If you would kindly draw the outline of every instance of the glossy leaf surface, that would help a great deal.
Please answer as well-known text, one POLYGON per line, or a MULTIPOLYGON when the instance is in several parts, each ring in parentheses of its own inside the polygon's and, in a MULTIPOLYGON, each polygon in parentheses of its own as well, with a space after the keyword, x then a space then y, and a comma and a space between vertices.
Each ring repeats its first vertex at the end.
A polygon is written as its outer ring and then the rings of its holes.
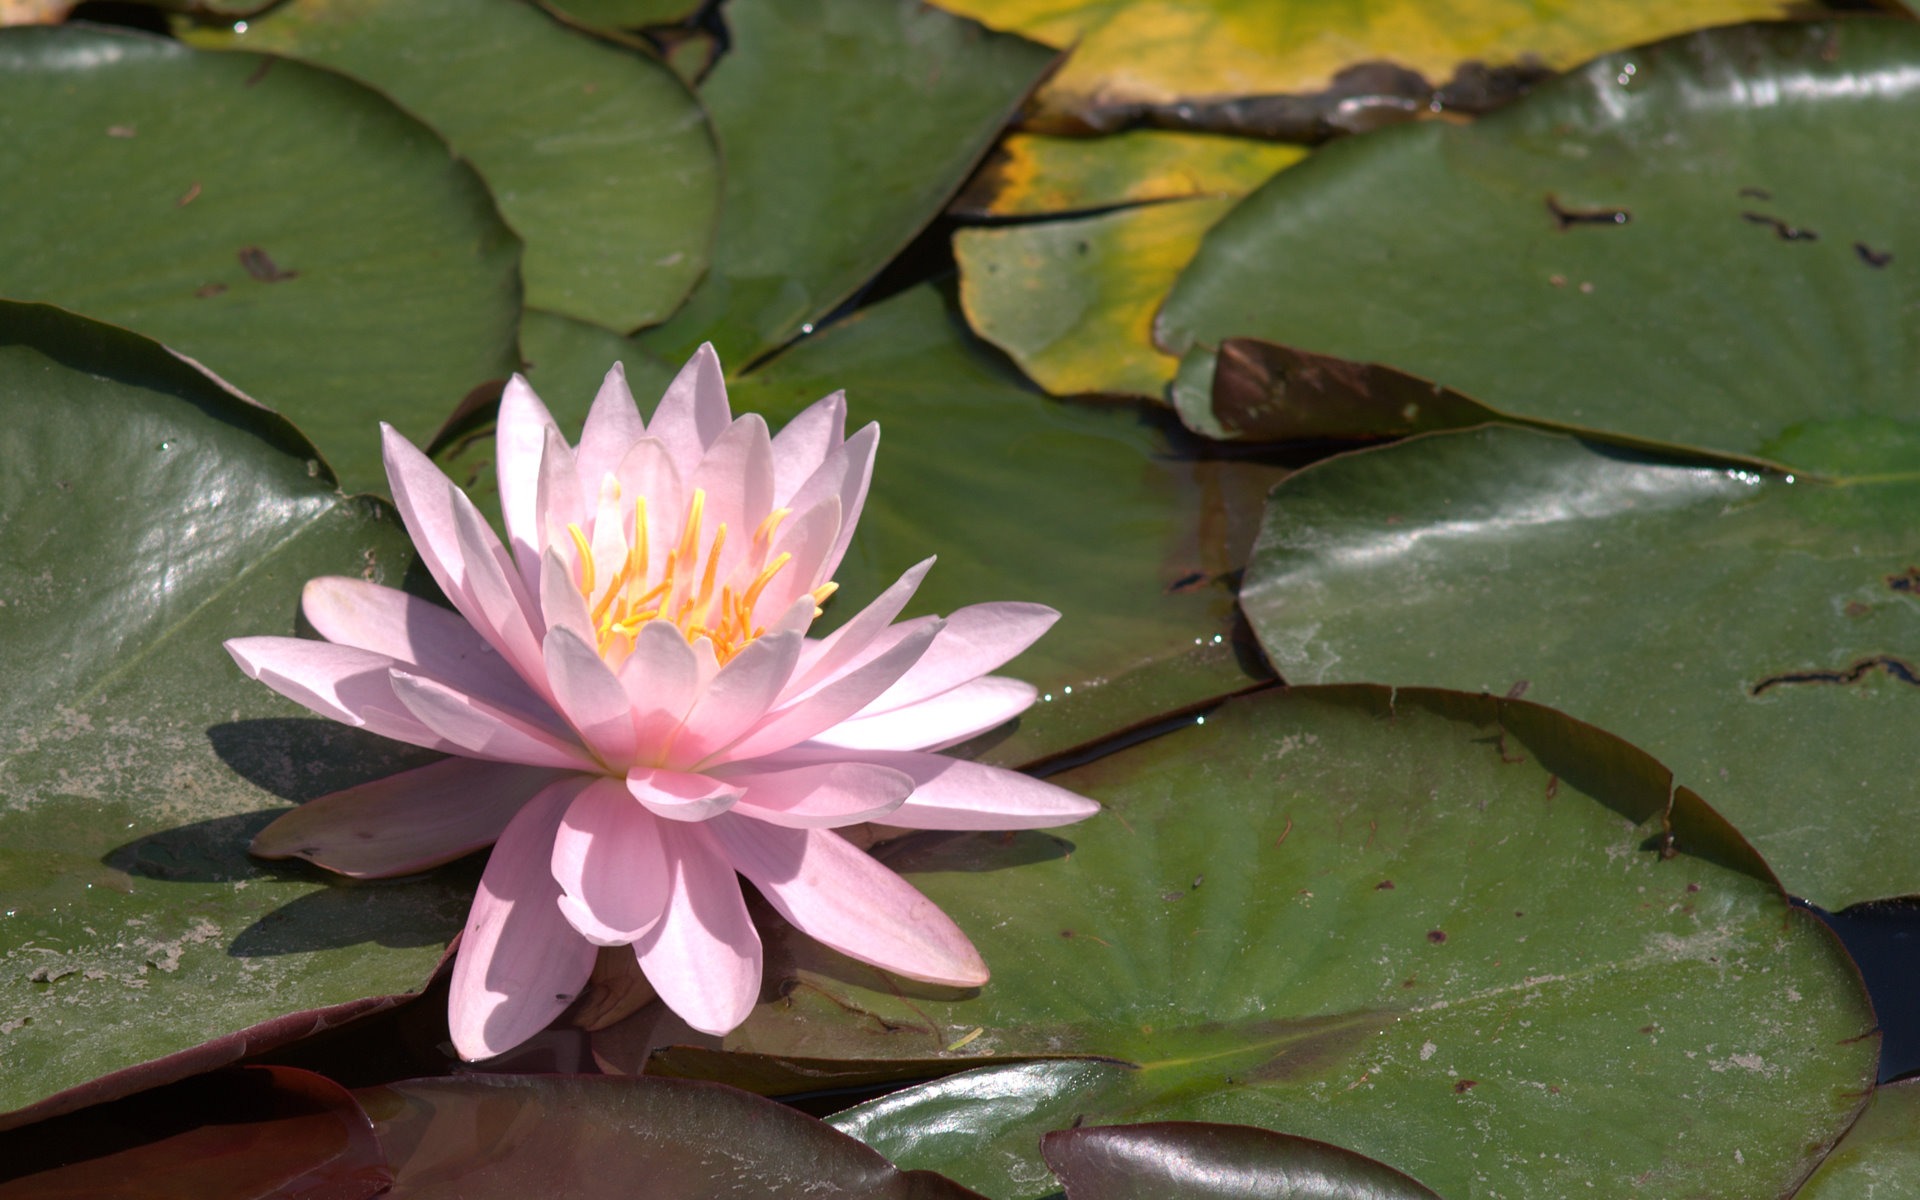
POLYGON ((884 1059, 922 1054, 984 1064, 1081 1052, 1128 1061, 998 1065, 892 1094, 835 1119, 897 1163, 937 1169, 992 1195, 1034 1197, 1052 1190, 1032 1150, 1040 1133, 1069 1126, 1172 1119, 1250 1124, 1339 1144, 1412 1175, 1443 1195, 1619 1193, 1637 1181, 1661 1193, 1775 1194, 1795 1183, 1850 1122, 1874 1070, 1873 1019, 1845 954, 1811 915, 1792 909, 1740 838, 1646 754, 1537 705, 1450 693, 1351 686, 1233 700, 1198 723, 1054 777, 1108 806, 1089 822, 1047 834, 917 836, 882 855, 964 926, 996 975, 976 995, 911 984, 853 964, 783 930, 769 933, 767 999, 731 1043, 757 1052, 884 1059))
POLYGON ((1912 835, 1910 777, 1898 753, 1920 711, 1913 657, 1920 645, 1920 568, 1912 532, 1920 485, 1910 474, 1828 483, 1736 469, 1651 462, 1551 434, 1499 428, 1435 436, 1318 465, 1276 489, 1241 599, 1275 667, 1292 683, 1374 680, 1524 694, 1618 733, 1660 757, 1753 840, 1791 891, 1827 907, 1920 890, 1920 839, 1912 835))
POLYGON ((704 272, 718 205, 720 170, 716 147, 700 106, 672 71, 650 57, 568 28, 522 0, 335 0, 281 5, 220 42, 235 48, 286 55, 342 71, 380 90, 429 124, 478 170, 524 245, 526 303, 624 331, 666 319, 704 272))
POLYGON ((708 339, 735 370, 804 331, 854 293, 941 211, 1053 57, 1042 48, 986 30, 914 0, 830 0, 799 6, 773 0, 737 0, 725 10, 733 46, 701 86, 727 165, 712 271, 681 313, 645 341, 659 356, 678 362, 708 339))
POLYGON ((0 32, 0 189, 8 198, 7 218, 0 222, 0 296, 57 303, 160 339, 296 421, 320 445, 348 490, 385 490, 377 454, 377 420, 385 419, 420 443, 469 391, 512 370, 514 324, 519 310, 518 243, 499 219, 480 179, 429 130, 370 90, 322 70, 271 58, 202 52, 150 36, 71 26, 0 32))
POLYGON ((1913 425, 1920 350, 1908 317, 1920 298, 1910 247, 1920 242, 1920 213, 1902 191, 1920 165, 1920 143, 1906 135, 1920 115, 1920 25, 1867 19, 1720 29, 1606 57, 1469 126, 1431 123, 1346 141, 1281 174, 1215 228, 1163 309, 1158 338, 1174 354, 1242 335, 1408 371, 1520 417, 1843 473, 1879 465, 1848 448, 1799 440, 1804 424, 1873 418, 1913 425))
POLYGON ((1042 1138, 1042 1153, 1049 1167, 1065 1184, 1067 1200, 1439 1200, 1434 1193, 1399 1172, 1334 1145, 1245 1126, 1184 1122, 1164 1122, 1055 1131, 1042 1138))
MULTIPOLYGON (((1075 53, 1040 95, 1040 121, 1052 127, 1106 130, 1166 109, 1171 120, 1192 119, 1177 106, 1248 97, 1300 97, 1307 100, 1335 91, 1367 121, 1406 119, 1426 107, 1426 92, 1452 82, 1461 93, 1488 88, 1484 71, 1563 69, 1597 54, 1706 25, 1786 15, 1791 6, 1776 0, 1707 0, 1679 8, 1647 5, 1629 0, 1310 0, 1279 6, 1265 0, 941 0, 941 6, 1075 53), (1385 78, 1341 90, 1341 75, 1357 67, 1389 68, 1385 78)), ((1326 120, 1355 120, 1329 102, 1326 120)))
POLYGON ((327 887, 305 871, 270 868, 247 859, 246 842, 287 799, 302 799, 424 761, 419 752, 318 720, 245 678, 220 647, 224 637, 292 631, 301 586, 312 575, 351 573, 400 584, 414 560, 396 519, 373 500, 342 498, 306 441, 278 416, 248 404, 149 341, 42 306, 2 303, 0 317, 0 643, 0 894, 7 898, 0 924, 0 1113, 166 1055, 180 1058, 89 1089, 93 1100, 201 1070, 346 1014, 297 1014, 419 988, 464 918, 468 892, 457 876, 371 887, 327 887), (201 1044, 252 1027, 254 1035, 201 1044))
POLYGON ((530 1195, 562 1195, 579 1200, 627 1198, 641 1193, 687 1200, 745 1196, 799 1196, 869 1200, 964 1200, 977 1194, 927 1172, 901 1172, 861 1144, 789 1108, 724 1086, 676 1080, 472 1075, 457 1079, 422 1079, 358 1091, 357 1096, 371 1113, 396 1175, 393 1197, 423 1200, 523 1200, 530 1195))

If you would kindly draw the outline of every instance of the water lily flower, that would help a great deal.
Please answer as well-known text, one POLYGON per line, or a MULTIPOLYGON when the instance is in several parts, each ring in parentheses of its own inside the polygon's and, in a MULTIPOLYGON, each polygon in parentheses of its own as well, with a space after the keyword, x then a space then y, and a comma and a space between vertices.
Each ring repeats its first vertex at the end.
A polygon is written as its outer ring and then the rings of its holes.
POLYGON ((658 995, 693 1028, 722 1035, 745 1020, 761 989, 761 944, 741 896, 742 874, 790 924, 838 952, 911 978, 962 987, 984 984, 989 971, 967 937, 930 900, 833 829, 870 820, 908 828, 1005 830, 1071 823, 1097 811, 1095 803, 1030 777, 933 752, 1014 717, 1035 699, 1031 685, 988 674, 1039 638, 1058 614, 1036 603, 984 603, 940 617, 896 620, 934 560, 923 561, 826 637, 810 637, 867 495, 879 428, 844 436, 845 400, 838 392, 806 409, 773 437, 758 414, 732 418, 717 357, 704 346, 672 382, 650 423, 643 421, 618 364, 608 374, 573 447, 530 387, 516 376, 500 403, 497 469, 506 545, 454 484, 391 427, 384 430, 384 460, 396 504, 421 558, 455 611, 358 578, 316 578, 304 589, 303 613, 325 640, 249 636, 225 644, 246 673, 323 716, 454 757, 306 803, 261 831, 252 849, 265 857, 301 857, 352 877, 413 873, 494 844, 457 952, 449 1011, 455 1047, 468 1060, 502 1053, 546 1027, 585 987, 600 947, 629 946, 658 995))

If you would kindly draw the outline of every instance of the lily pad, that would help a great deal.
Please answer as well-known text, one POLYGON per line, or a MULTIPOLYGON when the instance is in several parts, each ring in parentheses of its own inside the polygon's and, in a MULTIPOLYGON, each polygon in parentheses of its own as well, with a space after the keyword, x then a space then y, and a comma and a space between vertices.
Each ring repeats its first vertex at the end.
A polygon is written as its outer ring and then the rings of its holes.
POLYGON ((882 855, 970 932, 996 976, 975 994, 895 980, 769 929, 767 1001, 729 1041, 751 1051, 876 1059, 929 1053, 983 1068, 889 1095, 834 1119, 900 1165, 930 1168, 1006 1200, 1050 1191, 1034 1145, 1047 1129, 1181 1119, 1246 1124, 1335 1143, 1409 1174, 1444 1196, 1627 1194, 1786 1195, 1851 1123, 1875 1071, 1874 1018, 1846 954, 1813 916, 1792 907, 1740 837, 1652 758, 1609 735, 1535 704, 1449 692, 1352 686, 1296 689, 1232 701, 1194 725, 1053 777, 1107 805, 1105 813, 1057 834, 914 836, 882 855), (1105 1061, 1016 1061, 1079 1053, 1105 1061))
POLYGON ((520 0, 411 0, 336 0, 323 4, 288 4, 244 24, 244 32, 216 35, 211 44, 284 55, 338 70, 376 88, 427 122, 479 171, 497 200, 501 215, 522 237, 526 303, 622 331, 656 323, 670 316, 705 271, 718 208, 720 173, 716 145, 698 101, 671 70, 648 56, 571 29, 520 0))
POLYGON ((1794 892, 1832 910, 1865 899, 1920 891, 1920 839, 1912 831, 1912 776, 1898 753, 1920 717, 1920 565, 1912 530, 1920 502, 1920 477, 1911 473, 1826 482, 1735 467, 1668 463, 1534 431, 1495 428, 1431 436, 1310 467, 1275 490, 1241 600, 1274 666, 1292 683, 1374 680, 1527 695, 1615 732, 1657 755, 1741 828, 1794 892))
POLYGON ((351 1015, 364 999, 418 990, 463 921, 469 895, 457 870, 426 881, 339 888, 247 859, 245 843, 282 805, 427 761, 419 752, 313 718, 243 677, 220 646, 231 635, 292 631, 301 587, 312 575, 352 573, 400 584, 413 568, 411 548, 389 508, 369 498, 343 498, 313 447, 279 416, 250 404, 151 341, 44 306, 0 302, 0 669, 0 1023, 0 1126, 191 1074, 351 1015))
POLYGON ((1920 1080, 1876 1088, 1869 1105, 1846 1136, 1796 1194, 1797 1200, 1912 1200, 1920 1195, 1920 1080))
POLYGON ((960 230, 954 237, 954 250, 961 272, 961 295, 970 323, 981 336, 1004 349, 1042 387, 1056 395, 1099 393, 1159 398, 1174 376, 1179 361, 1159 350, 1151 340, 1155 313, 1208 230, 1235 205, 1233 198, 1196 198, 1142 206, 1079 219, 960 230))
POLYGON ((1920 142, 1907 135, 1920 115, 1920 90, 1884 82, 1908 77, 1920 55, 1920 27, 1909 21, 1865 19, 1716 29, 1603 58, 1472 125, 1421 124, 1337 143, 1273 180, 1215 227, 1162 310, 1157 337, 1168 351, 1206 355, 1230 337, 1253 337, 1362 362, 1381 362, 1460 391, 1500 412, 1570 427, 1771 460, 1803 469, 1849 473, 1866 465, 1846 448, 1797 438, 1808 423, 1877 418, 1914 426, 1920 353, 1909 319, 1920 300, 1920 214, 1902 190, 1920 168, 1920 142))
MULTIPOLYGON (((832 390, 847 392, 850 429, 877 420, 883 432, 871 492, 822 628, 852 612, 929 554, 940 557, 907 613, 944 612, 991 599, 1049 603, 1063 619, 1004 672, 1039 685, 1043 698, 982 755, 992 762, 1022 764, 1257 684, 1270 676, 1238 631, 1232 586, 1252 539, 1251 516, 1284 467, 1203 457, 1160 413, 1126 407, 1065 404, 1038 394, 972 338, 939 290, 923 285, 863 311, 728 382, 734 411, 759 411, 775 427, 832 390)), ((531 326, 539 360, 530 378, 569 436, 576 436, 598 383, 621 346, 576 325, 547 321, 531 326)), ((446 469, 491 504, 491 441, 475 439, 450 458, 446 469)), ((659 394, 657 365, 629 371, 644 408, 659 394)))
POLYGON ((679 362, 709 339, 736 369, 807 331, 862 286, 944 208, 1054 56, 1022 39, 994 34, 915 0, 825 0, 798 6, 775 0, 734 0, 725 10, 734 43, 700 88, 728 163, 712 269, 681 312, 643 340, 658 356, 679 362))
POLYGON ((1794 6, 1781 0, 1704 0, 1681 7, 1617 0, 1311 0, 1279 6, 1263 0, 941 0, 942 7, 1075 53, 1041 91, 1035 125, 1051 130, 1105 131, 1143 120, 1300 138, 1421 115, 1433 104, 1474 110, 1506 98, 1546 69, 1564 69, 1596 54, 1706 25, 1788 15, 1794 6))
POLYGON ((420 443, 468 391, 510 372, 519 299, 516 240, 499 219, 483 184, 433 133, 379 95, 329 72, 270 57, 197 51, 157 37, 79 26, 0 30, 0 191, 8 196, 7 219, 0 223, 0 296, 51 302, 127 326, 192 356, 301 423, 351 490, 382 489, 375 424, 383 418, 420 443))
POLYGON ((1190 1122, 1164 1122, 1055 1131, 1042 1138, 1042 1152, 1050 1169, 1065 1183, 1067 1200, 1440 1200, 1434 1193, 1399 1172, 1334 1145, 1248 1127, 1190 1122))
POLYGON ((396 1193, 421 1200, 518 1200, 530 1194, 562 1195, 579 1200, 625 1200, 642 1180, 645 1194, 688 1200, 756 1195, 886 1200, 979 1200, 978 1195, 926 1171, 901 1172, 858 1142, 792 1109, 721 1085, 671 1080, 574 1076, 524 1077, 473 1074, 459 1079, 422 1079, 355 1092, 371 1115, 394 1168, 396 1193))
POLYGON ((1035 216, 1201 196, 1241 196, 1306 155, 1303 147, 1240 138, 1153 130, 1134 130, 1100 138, 1075 138, 1015 133, 1005 138, 951 208, 962 216, 1035 216))

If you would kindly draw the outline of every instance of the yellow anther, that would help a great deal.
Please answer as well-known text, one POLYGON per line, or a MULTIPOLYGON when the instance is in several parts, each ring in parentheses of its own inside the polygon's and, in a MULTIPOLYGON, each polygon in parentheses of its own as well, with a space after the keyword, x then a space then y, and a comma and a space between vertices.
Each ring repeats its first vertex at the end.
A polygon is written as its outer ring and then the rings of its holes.
POLYGON ((582 575, 579 585, 583 597, 590 599, 595 589, 595 578, 594 563, 591 549, 583 532, 578 524, 569 524, 567 528, 576 547, 582 575))
POLYGON ((780 525, 792 510, 788 508, 777 508, 772 511, 756 530, 753 541, 757 544, 766 544, 771 542, 772 538, 780 525))
POLYGON ((635 511, 635 551, 630 557, 630 562, 637 558, 636 575, 644 579, 648 571, 649 539, 646 498, 642 495, 636 498, 635 511))
POLYGON ((699 532, 701 526, 706 496, 704 490, 696 488, 689 509, 680 544, 677 550, 677 558, 686 561, 694 561, 697 553, 699 532))

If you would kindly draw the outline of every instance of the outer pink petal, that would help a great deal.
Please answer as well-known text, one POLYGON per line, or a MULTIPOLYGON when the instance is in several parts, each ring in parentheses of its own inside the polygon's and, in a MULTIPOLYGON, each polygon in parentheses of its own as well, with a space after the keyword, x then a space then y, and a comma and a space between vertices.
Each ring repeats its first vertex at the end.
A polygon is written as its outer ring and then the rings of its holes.
POLYGON ((729 526, 728 558, 736 558, 772 510, 774 490, 772 446, 764 418, 751 412, 734 421, 710 447, 688 482, 689 496, 694 488, 706 492, 705 539, 710 541, 719 523, 729 526))
POLYGON ((853 718, 814 736, 814 741, 851 750, 918 750, 948 746, 996 726, 1027 710, 1036 698, 1037 690, 1025 682, 999 676, 987 676, 922 702, 880 714, 853 718))
POLYGON ((858 613, 825 638, 806 645, 787 694, 796 694, 816 685, 845 667, 880 634, 891 626, 933 566, 935 559, 931 557, 905 571, 899 579, 858 613))
POLYGON ((706 451, 731 422, 721 365, 711 344, 703 344, 677 375, 664 394, 646 431, 666 443, 683 478, 690 478, 706 451))
POLYGON ((501 834, 478 887, 460 944, 451 981, 449 1024, 455 1046, 462 1057, 472 1061, 506 1052, 541 1030, 572 1002, 591 974, 597 951, 568 925, 556 905, 561 891, 550 870, 551 845, 560 817, 586 781, 575 778, 550 785, 522 809, 501 834))
POLYGON ((329 641, 383 654, 426 675, 558 729, 560 719, 491 645, 458 613, 395 589, 353 578, 332 576, 311 579, 303 589, 302 609, 310 623, 329 641))
POLYGON ((537 592, 537 575, 542 543, 538 502, 542 458, 550 431, 557 432, 557 427, 549 411, 522 375, 515 374, 506 385, 500 404, 495 438, 498 488, 508 540, 526 590, 537 592))
POLYGON ((432 749, 459 752, 461 746, 427 727, 396 697, 390 678, 396 660, 373 652, 307 639, 278 637, 253 637, 228 640, 224 646, 247 675, 324 717, 408 743, 432 749))
MULTIPOLYGON (((884 818, 887 824, 909 828, 967 830, 1000 830, 1046 828, 1078 822, 1100 811, 1099 803, 1022 773, 937 754, 921 752, 866 752, 859 761, 900 771, 911 778, 915 790, 905 803, 884 818)), ((820 753, 845 754, 841 751, 827 750, 820 753)))
POLYGON ((841 501, 842 523, 840 533, 823 558, 819 582, 830 576, 839 564, 849 544, 868 493, 879 435, 878 425, 869 423, 828 456, 818 471, 798 488, 788 506, 800 512, 832 495, 841 501))
POLYGON ((699 693, 701 671, 696 653, 677 628, 664 621, 654 621, 639 628, 632 651, 616 672, 631 707, 636 734, 636 756, 651 761, 659 760, 666 754, 699 693))
POLYGON ((707 824, 730 861, 793 926, 834 950, 910 978, 962 987, 979 986, 987 981, 988 969, 964 933, 934 904, 904 880, 830 830, 787 830, 729 813, 707 824))
POLYGON ((697 764, 728 745, 765 717, 790 677, 799 654, 802 637, 796 632, 763 636, 749 644, 719 671, 698 697, 672 747, 667 761, 681 765, 697 764))
POLYGON ((713 775, 746 791, 732 812, 751 818, 791 828, 827 828, 890 818, 914 789, 913 777, 892 767, 864 762, 844 761, 768 770, 759 761, 716 770, 713 775))
POLYGON ((567 526, 574 524, 584 525, 587 520, 587 498, 572 450, 556 427, 548 430, 541 460, 535 509, 537 546, 543 554, 557 543, 570 556, 572 552, 567 526))
POLYGON ((701 775, 656 768, 634 768, 626 777, 626 792, 652 814, 675 822, 695 822, 704 821, 733 807, 743 794, 743 786, 701 775))
POLYGON ((629 945, 652 927, 664 911, 672 885, 671 871, 656 819, 632 799, 620 780, 602 777, 594 780, 570 803, 552 842, 551 869, 564 894, 559 901, 563 915, 584 938, 599 945, 629 945))
POLYGON ((600 656, 598 650, 566 627, 549 630, 544 642, 544 657, 548 680, 558 707, 579 735, 601 760, 611 765, 623 766, 633 758, 636 742, 631 702, 617 677, 600 656))
POLYGON ((1016 602, 996 602, 967 606, 947 616, 944 628, 923 657, 899 680, 861 713, 872 716, 923 701, 988 674, 1028 648, 1058 620, 1060 613, 1044 605, 1016 602))
POLYGON ((615 363, 606 374, 586 418, 576 457, 580 477, 588 487, 597 490, 603 477, 616 471, 631 446, 645 436, 645 428, 627 381, 623 364, 615 363))
POLYGON ((547 692, 539 640, 545 630, 538 626, 539 616, 512 563, 492 530, 463 494, 454 503, 455 528, 463 557, 463 584, 469 605, 462 610, 482 636, 495 645, 536 692, 546 696, 547 692))
POLYGON ((565 739, 505 711, 425 677, 394 670, 390 672, 392 692, 416 720, 462 754, 482 759, 597 773, 604 771, 579 742, 565 739))
POLYGON ((462 580, 464 572, 454 515, 453 485, 429 459, 390 426, 382 424, 383 458, 395 501, 416 550, 445 595, 463 613, 471 617, 462 580))
POLYGON ((772 445, 775 475, 775 505, 786 505, 800 485, 822 465, 828 456, 844 442, 844 425, 846 410, 845 392, 836 391, 811 405, 789 421, 774 438, 772 445))
POLYGON ((821 685, 814 691, 770 714, 736 742, 709 751, 719 761, 740 762, 795 745, 844 722, 883 692, 918 660, 939 633, 941 625, 935 620, 917 629, 883 654, 821 685))
POLYGON ((661 824, 660 831, 675 870, 672 897, 660 922, 634 945, 641 968, 666 1004, 694 1029, 722 1037, 746 1019, 759 995, 762 964, 761 942, 745 906, 732 866, 711 842, 705 825, 661 824))
POLYGON ((313 799, 283 814, 253 837, 248 853, 267 859, 301 858, 351 878, 376 878, 410 874, 453 860, 492 843, 522 806, 560 775, 554 770, 454 757, 313 799))

